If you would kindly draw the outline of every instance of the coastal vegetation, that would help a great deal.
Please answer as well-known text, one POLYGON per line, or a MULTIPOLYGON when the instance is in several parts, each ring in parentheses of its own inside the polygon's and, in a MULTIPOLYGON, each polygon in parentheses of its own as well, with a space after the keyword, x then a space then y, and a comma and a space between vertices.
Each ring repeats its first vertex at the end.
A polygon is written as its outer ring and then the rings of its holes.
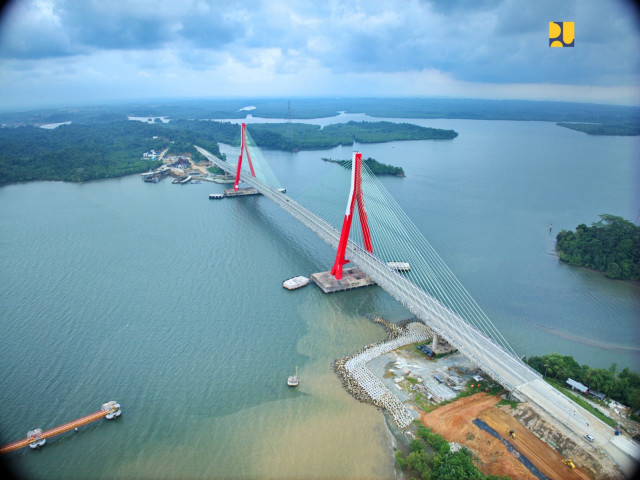
POLYGON ((77 182, 114 177, 143 172, 158 166, 158 162, 142 155, 147 150, 161 151, 168 148, 169 153, 190 154, 195 162, 205 159, 193 147, 194 142, 220 157, 219 148, 215 138, 203 132, 193 132, 178 128, 170 128, 165 124, 151 124, 121 120, 107 123, 62 125, 54 129, 46 129, 30 126, 0 129, 0 185, 23 181, 44 180, 56 180, 77 182))
POLYGON ((194 119, 235 119, 244 118, 248 112, 242 109, 248 106, 256 106, 250 113, 256 117, 290 119, 305 119, 336 116, 339 112, 364 113, 374 117, 438 119, 527 120, 558 122, 578 122, 604 124, 638 123, 640 108, 633 106, 608 105, 562 102, 510 100, 490 100, 427 98, 302 98, 291 100, 274 98, 258 99, 209 99, 133 102, 100 106, 84 106, 72 105, 67 107, 18 112, 0 112, 0 123, 6 124, 27 123, 53 123, 69 121, 76 123, 105 123, 132 116, 168 116, 172 121, 194 119))
POLYGON ((599 215, 600 221, 593 223, 591 227, 581 224, 577 226, 575 232, 563 230, 558 233, 556 247, 560 260, 575 266, 584 266, 604 273, 609 279, 640 280, 640 227, 621 217, 607 214, 599 215))
MULTIPOLYGON (((217 142, 239 145, 241 128, 234 123, 185 120, 167 123, 119 120, 84 124, 72 123, 48 129, 31 126, 20 126, 0 129, 0 184, 37 180, 57 180, 81 182, 96 179, 115 177, 146 171, 158 166, 152 158, 141 155, 150 150, 160 151, 168 149, 168 153, 179 155, 188 154, 196 164, 205 159, 193 146, 197 144, 222 159, 217 142)), ((294 124, 251 124, 248 129, 258 147, 286 150, 330 148, 341 144, 350 145, 354 142, 377 142, 439 138, 453 138, 458 134, 450 130, 430 129, 414 125, 385 122, 352 122, 345 124, 331 125, 321 129, 316 125, 294 124)), ((401 174, 394 167, 373 163, 374 169, 391 174, 401 174)))
POLYGON ((352 122, 328 125, 322 128, 318 125, 300 124, 253 124, 248 127, 250 132, 258 146, 290 151, 301 150, 332 148, 341 145, 351 145, 355 142, 362 143, 373 143, 414 140, 453 139, 458 135, 456 131, 428 128, 406 123, 380 122, 352 122))
MULTIPOLYGON (((401 167, 397 167, 379 162, 371 157, 366 158, 362 162, 376 175, 389 175, 403 177, 405 176, 404 171, 401 167)), ((343 160, 327 158, 322 158, 323 162, 324 161, 341 164, 342 166, 350 168, 351 160, 343 160)))
POLYGON ((116 177, 147 170, 153 167, 154 163, 150 158, 142 158, 142 152, 152 149, 160 150, 169 142, 164 138, 154 138, 148 125, 129 125, 130 122, 121 121, 103 126, 71 125, 63 125, 54 130, 49 130, 31 126, 0 129, 0 184, 34 180, 50 180, 83 181, 100 178, 116 177))
POLYGON ((640 375, 626 367, 621 371, 616 373, 617 366, 614 362, 609 369, 597 368, 592 368, 587 365, 580 365, 572 356, 563 356, 557 353, 540 356, 534 356, 527 359, 529 365, 547 378, 554 379, 564 384, 569 377, 587 386, 590 390, 603 393, 610 398, 629 406, 634 411, 640 410, 640 375))
MULTIPOLYGON (((395 141, 441 139, 453 139, 458 135, 456 131, 428 128, 406 123, 380 122, 348 122, 346 123, 328 125, 322 128, 318 125, 295 123, 280 123, 248 124, 247 129, 252 139, 258 147, 286 151, 312 150, 333 148, 340 145, 351 145, 355 142, 364 143, 377 143, 395 141)), ((170 125, 213 136, 220 142, 236 146, 240 144, 240 130, 237 124, 228 122, 180 120, 167 125, 170 125)))
POLYGON ((403 470, 410 472, 412 477, 431 480, 463 480, 467 479, 488 480, 508 480, 509 477, 501 477, 493 475, 486 475, 480 472, 474 463, 471 452, 464 447, 455 452, 451 452, 449 443, 440 435, 421 425, 417 430, 418 438, 411 440, 410 451, 406 456, 400 451, 396 451, 396 463, 403 470))
POLYGON ((614 123, 609 124, 597 123, 572 123, 560 122, 555 125, 578 131, 591 135, 625 136, 633 136, 640 135, 640 123, 636 122, 614 123))

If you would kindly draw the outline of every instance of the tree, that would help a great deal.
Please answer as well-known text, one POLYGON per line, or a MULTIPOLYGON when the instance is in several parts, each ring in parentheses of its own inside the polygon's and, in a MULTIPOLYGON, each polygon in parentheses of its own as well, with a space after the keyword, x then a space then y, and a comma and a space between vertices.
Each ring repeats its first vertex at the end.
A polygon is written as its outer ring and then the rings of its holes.
POLYGON ((481 472, 477 469, 473 463, 470 452, 465 447, 456 453, 438 456, 434 461, 433 471, 431 476, 432 480, 480 480, 484 477, 481 472))
POLYGON ((640 280, 640 228, 629 221, 617 216, 606 214, 602 214, 599 222, 593 223, 591 227, 581 224, 577 226, 575 232, 563 230, 556 236, 556 250, 558 251, 560 260, 574 266, 584 266, 604 272, 609 279, 640 280))

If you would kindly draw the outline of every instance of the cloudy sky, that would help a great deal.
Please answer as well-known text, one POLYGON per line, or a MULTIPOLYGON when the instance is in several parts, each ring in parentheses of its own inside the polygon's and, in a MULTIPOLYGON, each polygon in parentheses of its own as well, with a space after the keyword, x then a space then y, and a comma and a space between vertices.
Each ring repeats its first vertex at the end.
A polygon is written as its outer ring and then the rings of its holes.
POLYGON ((195 97, 247 97, 372 96, 381 97, 432 96, 443 97, 554 100, 640 105, 640 19, 631 2, 613 0, 244 0, 15 0, 4 7, 0 21, 0 109, 52 104, 75 104, 123 99, 195 97), (549 48, 549 21, 575 21, 575 48, 549 48))

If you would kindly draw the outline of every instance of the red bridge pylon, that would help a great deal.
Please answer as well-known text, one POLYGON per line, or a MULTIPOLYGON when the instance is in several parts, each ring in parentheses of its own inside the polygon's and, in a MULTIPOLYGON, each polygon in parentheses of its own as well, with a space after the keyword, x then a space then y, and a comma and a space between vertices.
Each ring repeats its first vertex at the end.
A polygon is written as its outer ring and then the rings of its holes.
POLYGON ((252 176, 256 177, 246 140, 246 124, 242 122, 241 127, 241 145, 239 157, 237 167, 237 171, 234 186, 234 190, 237 191, 240 180, 240 175, 243 155, 243 151, 246 151, 246 153, 250 168, 252 176))
POLYGON ((361 174, 362 156, 361 152, 354 152, 352 161, 351 186, 339 243, 336 258, 331 274, 339 281, 342 277, 342 266, 350 261, 344 258, 348 240, 355 203, 358 202, 358 210, 365 248, 368 252, 373 253, 371 238, 362 190, 362 178, 361 174))

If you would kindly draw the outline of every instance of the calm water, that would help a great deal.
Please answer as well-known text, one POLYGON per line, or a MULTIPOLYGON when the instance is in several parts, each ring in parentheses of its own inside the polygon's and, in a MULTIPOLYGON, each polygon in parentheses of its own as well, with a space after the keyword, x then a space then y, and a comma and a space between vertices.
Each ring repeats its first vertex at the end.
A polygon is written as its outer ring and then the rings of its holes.
MULTIPOLYGON (((346 396, 330 367, 332 361, 384 336, 384 332, 361 316, 376 312, 398 321, 409 314, 378 287, 328 296, 313 286, 291 293, 281 288, 282 279, 329 268, 336 253, 263 197, 209 202, 207 195, 224 187, 207 183, 197 185, 147 184, 133 176, 78 185, 42 182, 0 188, 0 307, 3 338, 0 349, 0 437, 5 441, 17 439, 34 427, 49 428, 98 409, 105 400, 119 400, 124 414, 115 422, 100 422, 53 440, 40 451, 22 450, 4 458, 29 478, 387 478, 394 475, 390 440, 381 413, 346 396), (298 366, 303 382, 297 390, 287 389, 286 378, 298 366)), ((591 137, 546 123, 449 120, 411 121, 459 131, 454 141, 357 145, 366 156, 404 167, 407 177, 382 180, 519 354, 562 352, 594 366, 640 366, 640 287, 560 264, 552 252, 556 231, 595 221, 599 213, 611 213, 635 220, 640 210, 638 179, 639 138, 591 137)), ((321 157, 350 158, 352 147, 292 154, 265 150, 264 154, 291 196, 304 198, 305 188, 337 166, 320 161, 321 157)))

